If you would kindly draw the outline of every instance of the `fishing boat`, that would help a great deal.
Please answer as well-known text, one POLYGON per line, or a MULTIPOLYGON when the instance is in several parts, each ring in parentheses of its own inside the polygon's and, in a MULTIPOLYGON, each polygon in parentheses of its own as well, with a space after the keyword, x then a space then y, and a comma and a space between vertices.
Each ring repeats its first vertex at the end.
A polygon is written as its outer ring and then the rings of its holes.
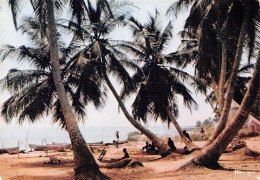
POLYGON ((99 141, 101 142, 97 142, 87 143, 87 145, 92 146, 103 146, 103 144, 104 146, 103 141, 99 141))
POLYGON ((19 153, 19 147, 14 147, 12 148, 5 148, 8 153, 11 154, 15 154, 19 153))
POLYGON ((47 146, 38 145, 34 144, 29 144, 29 147, 35 151, 42 151, 47 149, 47 146))
POLYGON ((9 152, 5 149, 0 149, 0 154, 7 153, 9 152))
POLYGON ((52 144, 47 144, 47 150, 56 150, 60 151, 69 150, 72 148, 71 144, 63 143, 54 143, 52 144))

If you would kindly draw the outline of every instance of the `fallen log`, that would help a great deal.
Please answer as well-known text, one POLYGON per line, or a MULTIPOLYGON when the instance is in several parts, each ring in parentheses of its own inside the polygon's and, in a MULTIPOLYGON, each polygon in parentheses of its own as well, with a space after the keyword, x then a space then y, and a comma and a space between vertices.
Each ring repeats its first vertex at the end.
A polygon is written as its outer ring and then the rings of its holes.
POLYGON ((125 167, 130 163, 132 159, 128 158, 127 159, 123 159, 113 162, 106 163, 100 162, 101 161, 97 160, 97 163, 100 168, 110 168, 108 169, 115 168, 121 168, 125 167))

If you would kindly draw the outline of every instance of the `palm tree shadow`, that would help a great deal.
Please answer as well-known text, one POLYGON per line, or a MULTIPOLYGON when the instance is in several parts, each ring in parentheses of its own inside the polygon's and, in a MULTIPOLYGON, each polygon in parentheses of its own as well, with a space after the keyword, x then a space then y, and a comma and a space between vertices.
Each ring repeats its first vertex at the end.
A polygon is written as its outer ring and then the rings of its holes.
POLYGON ((21 166, 25 168, 42 168, 40 167, 45 168, 62 168, 69 167, 73 169, 73 165, 74 161, 72 160, 61 160, 61 163, 56 163, 58 164, 53 163, 43 162, 44 161, 32 162, 25 162, 18 165, 21 166))

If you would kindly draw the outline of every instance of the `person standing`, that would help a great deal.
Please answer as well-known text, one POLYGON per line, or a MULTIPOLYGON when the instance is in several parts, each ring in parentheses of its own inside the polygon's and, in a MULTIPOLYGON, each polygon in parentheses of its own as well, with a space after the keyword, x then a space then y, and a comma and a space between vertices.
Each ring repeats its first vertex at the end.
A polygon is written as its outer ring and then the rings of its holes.
POLYGON ((202 141, 205 134, 205 132, 203 128, 201 128, 200 132, 202 137, 202 141))
POLYGON ((119 131, 116 131, 115 135, 116 135, 117 140, 116 145, 118 149, 118 145, 120 141, 119 138, 119 131))

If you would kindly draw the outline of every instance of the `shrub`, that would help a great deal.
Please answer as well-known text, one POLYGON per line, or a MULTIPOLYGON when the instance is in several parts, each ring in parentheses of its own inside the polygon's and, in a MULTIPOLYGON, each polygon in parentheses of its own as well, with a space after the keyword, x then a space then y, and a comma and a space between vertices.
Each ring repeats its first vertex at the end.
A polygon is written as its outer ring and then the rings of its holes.
POLYGON ((128 139, 129 141, 133 138, 130 138, 137 135, 142 135, 142 133, 138 131, 132 131, 134 132, 129 132, 128 135, 127 141, 128 139))

